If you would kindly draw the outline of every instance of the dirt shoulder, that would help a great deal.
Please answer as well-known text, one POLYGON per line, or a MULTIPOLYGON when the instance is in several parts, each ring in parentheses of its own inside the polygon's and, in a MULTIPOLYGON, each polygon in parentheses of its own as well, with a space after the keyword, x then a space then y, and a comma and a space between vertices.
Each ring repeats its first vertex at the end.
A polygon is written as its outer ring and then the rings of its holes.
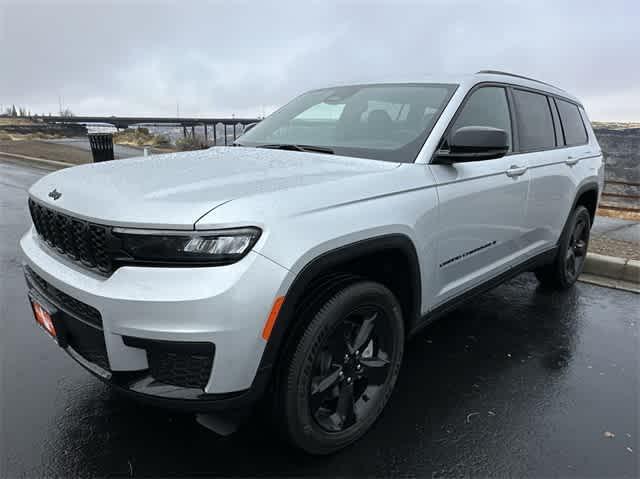
POLYGON ((0 152, 24 155, 32 157, 75 164, 82 164, 92 162, 92 158, 91 153, 71 146, 43 141, 33 140, 12 141, 0 141, 0 152))

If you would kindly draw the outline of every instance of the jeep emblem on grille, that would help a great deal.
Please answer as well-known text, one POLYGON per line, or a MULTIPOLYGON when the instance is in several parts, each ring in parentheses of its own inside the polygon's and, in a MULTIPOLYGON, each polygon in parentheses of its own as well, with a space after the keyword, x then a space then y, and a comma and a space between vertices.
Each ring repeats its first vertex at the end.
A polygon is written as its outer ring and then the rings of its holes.
POLYGON ((55 189, 50 192, 49 192, 48 196, 52 198, 53 200, 57 200, 63 195, 55 189))

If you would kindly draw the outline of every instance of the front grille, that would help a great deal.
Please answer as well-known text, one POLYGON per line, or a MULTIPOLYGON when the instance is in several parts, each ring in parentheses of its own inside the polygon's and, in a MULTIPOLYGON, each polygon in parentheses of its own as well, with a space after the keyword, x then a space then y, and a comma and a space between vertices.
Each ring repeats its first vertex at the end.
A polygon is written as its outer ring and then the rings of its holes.
POLYGON ((29 267, 25 265, 28 281, 33 283, 42 294, 58 307, 85 320, 98 328, 102 329, 102 320, 101 315, 98 310, 70 296, 54 287, 42 278, 29 267))
POLYGON ((103 273, 111 273, 113 269, 113 263, 108 250, 107 239, 112 231, 110 227, 96 224, 75 218, 46 207, 29 198, 29 207, 32 219, 37 232, 48 245, 60 253, 87 267, 96 269, 103 273))
POLYGON ((204 389, 209 380, 211 373, 215 348, 212 343, 189 342, 181 342, 149 340, 139 338, 125 337, 123 342, 129 346, 146 350, 150 374, 155 380, 165 384, 188 388, 204 389))

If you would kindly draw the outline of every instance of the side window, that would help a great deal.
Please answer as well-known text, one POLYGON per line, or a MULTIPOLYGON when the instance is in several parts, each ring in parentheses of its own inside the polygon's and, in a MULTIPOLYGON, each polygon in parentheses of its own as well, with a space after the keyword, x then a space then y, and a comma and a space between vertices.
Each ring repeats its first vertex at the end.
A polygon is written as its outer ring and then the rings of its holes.
POLYGON ((557 108, 555 101, 552 97, 548 97, 549 104, 552 112, 553 119, 556 139, 556 146, 564 146, 565 142, 564 141, 564 137, 562 127, 558 113, 557 108))
POLYGON ((516 107, 520 149, 522 151, 528 151, 549 148, 554 148, 556 140, 549 104, 545 95, 522 90, 514 89, 513 94, 516 107))
POLYGON ((586 144, 588 140, 586 131, 579 111, 577 106, 571 103, 561 100, 556 100, 564 131, 567 146, 573 146, 586 144))
POLYGON ((487 126, 502 129, 506 131, 509 139, 509 151, 512 151, 512 136, 511 123, 508 103, 505 89, 501 87, 482 87, 473 92, 464 105, 462 110, 450 129, 451 134, 460 128, 468 126, 487 126))

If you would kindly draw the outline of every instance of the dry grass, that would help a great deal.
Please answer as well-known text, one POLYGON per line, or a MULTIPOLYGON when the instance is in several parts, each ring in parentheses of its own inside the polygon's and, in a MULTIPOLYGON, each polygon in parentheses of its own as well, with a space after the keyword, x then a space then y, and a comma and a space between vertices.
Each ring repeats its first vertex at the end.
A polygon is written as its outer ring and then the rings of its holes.
POLYGON ((0 131, 0 140, 9 141, 39 140, 56 139, 66 138, 66 136, 64 135, 49 133, 38 132, 25 134, 15 133, 11 133, 0 131))
POLYGON ((640 211, 624 211, 600 207, 597 211, 596 215, 601 216, 610 217, 634 221, 640 221, 640 211))
POLYGON ((37 123, 27 118, 13 117, 0 117, 0 125, 32 125, 37 123))
POLYGON ((603 128, 617 130, 621 130, 635 128, 640 128, 640 122, 603 122, 596 121, 592 122, 593 129, 603 128))
POLYGON ((119 144, 135 146, 171 147, 171 143, 168 137, 164 135, 157 135, 150 133, 147 128, 140 127, 133 129, 134 128, 126 129, 113 134, 114 143, 119 144))
POLYGON ((198 135, 188 135, 187 137, 181 138, 176 141, 176 146, 178 150, 183 151, 188 151, 208 148, 208 145, 205 143, 204 138, 198 135))
POLYGON ((22 141, 0 141, 0 153, 4 152, 39 158, 76 164, 92 163, 92 158, 91 153, 71 146, 34 140, 24 140, 22 141))

